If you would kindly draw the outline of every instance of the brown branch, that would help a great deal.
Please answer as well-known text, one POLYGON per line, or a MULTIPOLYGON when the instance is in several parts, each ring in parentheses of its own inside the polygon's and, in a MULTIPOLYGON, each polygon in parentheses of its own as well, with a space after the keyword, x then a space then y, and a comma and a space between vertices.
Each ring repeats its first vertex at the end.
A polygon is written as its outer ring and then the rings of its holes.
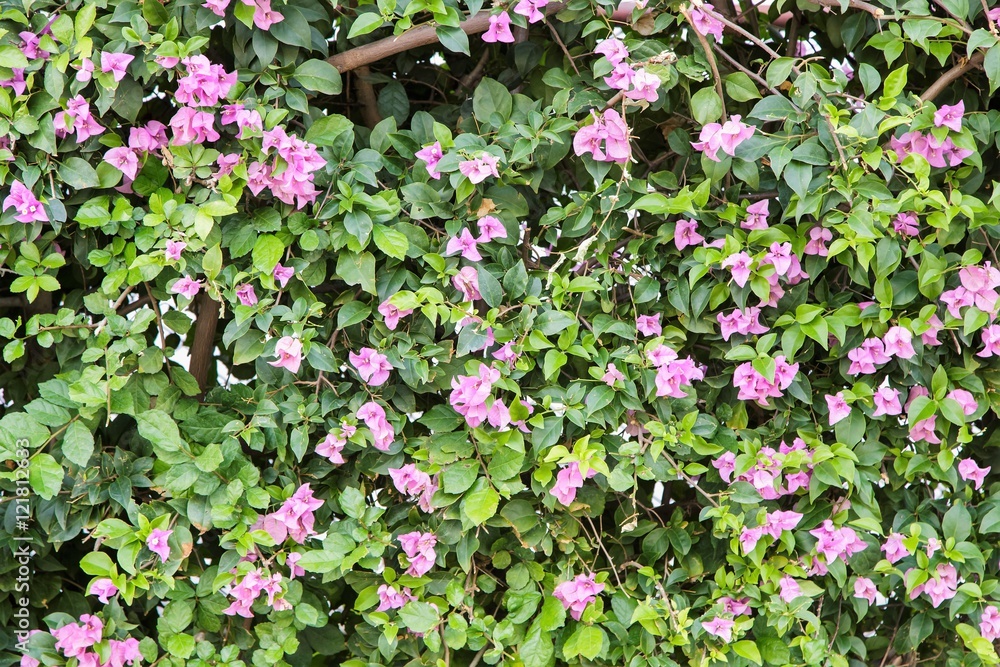
POLYGON ((378 109, 377 98, 373 85, 368 79, 372 73, 367 65, 362 65, 357 68, 353 75, 354 79, 354 84, 361 106, 362 119, 366 126, 371 129, 375 127, 383 119, 378 109))
POLYGON ((201 391, 201 397, 207 390, 207 380, 210 367, 214 359, 215 336, 220 314, 219 303, 212 299, 210 295, 203 291, 197 296, 197 321, 191 351, 189 371, 195 379, 201 391))
POLYGON ((982 51, 977 51, 970 59, 966 60, 953 67, 940 76, 919 98, 924 102, 929 102, 933 100, 953 82, 973 70, 982 67, 984 60, 986 54, 982 51))
MULTIPOLYGON (((423 24, 398 36, 390 37, 357 47, 330 57, 326 60, 342 73, 350 71, 405 51, 437 43, 439 39, 436 33, 436 26, 429 24, 423 24)), ((461 22, 459 26, 468 36, 484 32, 489 28, 490 13, 486 12, 479 13, 461 22)), ((544 8, 545 16, 556 14, 565 7, 565 3, 551 3, 544 8)))
POLYGON ((727 122, 728 115, 726 110, 725 99, 722 80, 712 48, 705 37, 695 26, 690 14, 687 9, 682 7, 681 12, 689 24, 702 47, 712 71, 714 79, 714 85, 722 107, 722 123, 727 122))

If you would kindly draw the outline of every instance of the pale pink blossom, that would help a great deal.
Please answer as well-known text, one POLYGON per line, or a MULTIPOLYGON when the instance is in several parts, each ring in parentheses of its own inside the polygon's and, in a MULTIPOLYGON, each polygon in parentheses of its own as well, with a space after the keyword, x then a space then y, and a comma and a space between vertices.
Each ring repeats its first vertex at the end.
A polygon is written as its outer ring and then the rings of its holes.
POLYGON ((278 340, 275 349, 275 353, 278 358, 268 364, 278 368, 284 368, 293 374, 298 373, 302 359, 302 344, 299 339, 291 336, 284 336, 278 340))

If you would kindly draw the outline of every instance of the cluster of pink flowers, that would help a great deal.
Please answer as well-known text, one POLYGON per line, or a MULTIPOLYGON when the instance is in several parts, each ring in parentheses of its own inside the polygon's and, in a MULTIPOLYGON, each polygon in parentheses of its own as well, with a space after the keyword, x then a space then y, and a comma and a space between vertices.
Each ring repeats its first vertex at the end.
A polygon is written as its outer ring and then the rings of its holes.
MULTIPOLYGON (((68 658, 76 658, 80 667, 123 667, 127 664, 133 665, 142 658, 139 648, 139 641, 131 637, 121 640, 110 639, 107 641, 109 654, 105 663, 95 650, 87 651, 101 641, 104 628, 102 620, 95 615, 82 614, 79 623, 69 623, 51 632, 56 641, 55 648, 68 658)), ((38 661, 31 661, 30 665, 37 666, 38 661)))
POLYGON ((481 363, 477 376, 456 376, 452 378, 452 390, 449 401, 453 409, 465 418, 466 423, 471 427, 475 428, 481 425, 488 418, 489 408, 485 404, 491 393, 493 384, 499 380, 501 375, 499 370, 481 363))
POLYGON ((82 143, 91 137, 103 133, 105 128, 98 124, 91 112, 89 102, 81 95, 77 95, 67 101, 67 109, 56 114, 54 118, 54 130, 57 137, 62 138, 75 133, 77 142, 82 143))
POLYGON ((388 471, 395 487, 399 492, 412 498, 418 498, 418 507, 425 512, 433 512, 432 498, 439 488, 436 477, 432 478, 429 474, 420 470, 413 464, 407 464, 399 468, 390 468, 388 471))
POLYGON ((12 207, 16 210, 15 220, 28 224, 35 222, 48 222, 49 218, 42 204, 26 186, 20 180, 13 180, 10 192, 3 202, 2 210, 6 210, 12 207))
POLYGON ((718 637, 727 643, 732 641, 732 634, 735 624, 734 620, 720 616, 716 617, 709 621, 703 621, 702 626, 705 631, 710 634, 718 637))
POLYGON ((605 588, 605 584, 596 582, 594 574, 585 575, 581 574, 570 580, 558 584, 553 591, 553 596, 561 602, 575 620, 579 620, 586 608, 605 588))
POLYGON ((282 597, 277 597, 283 592, 281 587, 282 575, 278 573, 269 574, 266 570, 256 568, 246 573, 238 583, 231 589, 229 594, 234 598, 231 605, 223 611, 224 614, 232 616, 238 615, 244 618, 253 618, 252 606, 261 593, 267 593, 267 604, 277 611, 287 610, 292 608, 291 604, 282 597))
POLYGON ((405 587, 398 590, 393 586, 385 584, 381 584, 377 591, 380 603, 376 610, 380 612, 389 610, 402 608, 406 603, 418 599, 412 595, 410 589, 405 587))
POLYGON ((792 530, 797 526, 803 515, 793 511, 784 511, 778 510, 767 513, 765 522, 761 525, 753 528, 744 527, 739 537, 744 553, 748 554, 754 550, 758 542, 765 534, 775 539, 779 539, 783 531, 792 530))
POLYGON ((299 544, 303 544, 309 536, 315 535, 314 524, 315 520, 313 512, 323 505, 323 500, 315 498, 309 484, 307 483, 300 486, 291 497, 287 499, 277 511, 260 517, 253 526, 251 530, 265 530, 277 544, 282 544, 289 537, 299 544))
POLYGON ((741 222, 741 227, 748 230, 763 230, 768 228, 767 218, 769 214, 769 204, 768 200, 764 199, 748 206, 746 219, 741 222))
MULTIPOLYGON (((561 504, 568 507, 575 499, 578 489, 582 488, 584 483, 585 478, 581 473, 579 462, 573 461, 559 470, 556 477, 556 482, 550 492, 561 504)), ((593 477, 598 473, 593 469, 588 469, 586 480, 593 477)))
POLYGON ((388 380, 392 367, 385 355, 381 354, 372 348, 362 348, 360 352, 356 354, 352 351, 348 353, 350 364, 354 366, 363 382, 375 387, 380 386, 388 380))
POLYGON ((302 359, 302 344, 300 339, 290 336, 284 336, 278 340, 275 349, 275 353, 278 357, 275 361, 267 362, 272 366, 279 368, 284 368, 294 374, 298 373, 302 359))
POLYGON ((1000 637, 1000 609, 993 605, 990 605, 983 611, 979 625, 981 635, 986 639, 990 641, 994 641, 1000 637))
POLYGON ((574 152, 578 157, 588 153, 597 161, 613 162, 624 164, 631 158, 631 147, 629 141, 629 128, 620 114, 615 109, 607 109, 599 117, 595 111, 591 112, 594 122, 579 129, 574 137, 574 152))
POLYGON ((938 140, 933 134, 916 131, 911 131, 890 139, 889 148, 895 151, 900 162, 910 153, 923 156, 931 166, 936 168, 957 167, 968 157, 973 154, 974 150, 958 148, 949 136, 942 140, 938 140))
POLYGON ((468 178, 471 183, 476 184, 483 182, 490 177, 499 178, 498 163, 499 165, 499 158, 491 154, 484 152, 479 156, 459 163, 459 171, 468 178))
POLYGON ((893 533, 887 536, 885 543, 879 548, 884 554, 887 560, 893 564, 906 557, 912 554, 906 547, 903 541, 903 535, 897 533, 893 533))
POLYGON ((824 560, 814 558, 811 574, 825 575, 828 571, 826 566, 838 558, 846 562, 849 557, 865 549, 867 545, 852 528, 845 526, 835 528, 832 520, 826 519, 821 526, 808 532, 817 538, 817 543, 815 547, 817 554, 822 555, 824 560))
MULTIPOLYGON (((794 493, 800 489, 807 489, 811 479, 813 453, 801 438, 796 438, 791 447, 781 442, 778 450, 768 446, 762 447, 758 452, 754 465, 745 472, 735 477, 736 481, 743 481, 752 484, 764 500, 772 500, 794 493), (803 452, 806 459, 806 469, 787 474, 783 474, 785 457, 792 452, 803 452)), ((727 483, 731 483, 735 472, 736 454, 732 452, 725 452, 711 463, 717 469, 721 478, 727 483)))
MULTIPOLYGON (((957 593, 958 581, 958 574, 956 568, 950 563, 940 563, 927 581, 915 587, 910 593, 910 600, 916 599, 922 593, 930 597, 933 607, 937 608, 945 601, 954 597, 957 593)), ((908 574, 910 569, 903 575, 908 574)))
MULTIPOLYGON (((284 18, 282 14, 272 9, 270 0, 241 0, 245 5, 254 7, 253 22, 256 27, 261 30, 268 30, 273 24, 281 22, 284 18)), ((215 14, 220 17, 224 17, 226 8, 230 5, 231 0, 208 0, 201 6, 209 9, 215 14)))
POLYGON ((97 597, 102 604, 107 604, 111 598, 117 595, 119 590, 115 585, 110 578, 105 577, 94 580, 89 586, 88 593, 97 597))
POLYGON ((779 398, 783 396, 783 392, 792 384, 799 369, 799 363, 788 363, 784 355, 779 355, 774 358, 775 366, 773 381, 768 379, 754 368, 751 362, 742 363, 735 370, 733 378, 733 386, 739 389, 738 400, 754 400, 760 405, 766 407, 768 398, 779 398))
POLYGON ((912 359, 916 354, 912 344, 913 334, 907 329, 900 326, 893 326, 881 339, 873 337, 865 339, 860 346, 849 351, 847 356, 851 363, 847 374, 854 375, 866 375, 875 373, 878 366, 890 362, 893 356, 907 360, 912 359))
POLYGON ((692 142, 692 147, 696 150, 702 151, 709 159, 717 162, 722 160, 718 156, 718 151, 721 150, 730 157, 735 156, 735 150, 742 143, 754 135, 755 128, 742 122, 740 115, 733 115, 723 124, 713 122, 707 124, 701 129, 698 142, 692 142))
POLYGON ((184 58, 181 62, 186 68, 186 74, 177 80, 177 89, 175 93, 175 101, 181 104, 194 107, 212 107, 217 105, 221 99, 225 99, 231 89, 237 82, 237 74, 233 72, 226 72, 222 65, 214 64, 206 57, 202 55, 195 55, 184 58))
POLYGON ((818 226, 810 229, 809 234, 810 238, 803 250, 804 254, 809 255, 821 256, 823 257, 828 256, 829 251, 826 243, 832 240, 833 236, 832 231, 822 227, 818 226))
POLYGON ((357 430, 356 426, 342 421, 340 427, 328 433, 322 442, 317 445, 315 450, 318 455, 323 456, 329 459, 331 463, 341 465, 345 462, 343 458, 342 451, 346 445, 349 438, 353 436, 357 430))
POLYGON ((158 556, 163 563, 170 559, 170 547, 168 541, 173 531, 164 529, 153 529, 147 537, 146 542, 147 548, 158 556))
POLYGON ((718 314, 717 319, 721 328, 721 334, 724 340, 728 341, 733 334, 747 335, 764 334, 770 330, 759 321, 761 307, 750 306, 743 310, 735 309, 728 315, 718 314))
POLYGON ((957 318, 962 318, 961 308, 967 306, 974 306, 983 312, 995 317, 997 309, 997 302, 1000 296, 997 291, 1000 286, 1000 270, 992 266, 990 262, 986 262, 984 266, 966 266, 959 270, 960 285, 954 289, 943 292, 940 298, 943 303, 947 305, 949 314, 957 318))
POLYGON ((867 601, 869 605, 874 604, 876 599, 877 589, 873 581, 866 577, 858 576, 855 581, 853 589, 855 598, 863 599, 867 601))
POLYGON ((611 37, 602 41, 595 49, 595 53, 602 55, 610 62, 614 69, 609 76, 604 77, 605 83, 613 89, 623 91, 626 98, 637 100, 644 100, 651 103, 656 101, 658 95, 657 90, 660 84, 660 79, 642 67, 637 68, 625 61, 629 54, 628 50, 622 42, 616 38, 611 37))
POLYGON ((409 562, 407 574, 416 577, 421 577, 433 568, 436 557, 435 548, 437 541, 434 534, 416 531, 398 536, 399 542, 409 562))
POLYGON ((682 390, 682 386, 691 386, 695 380, 702 380, 705 376, 705 368, 698 365, 691 356, 680 359, 676 351, 664 345, 660 345, 647 353, 647 358, 656 369, 655 384, 657 397, 687 398, 688 394, 682 390))
POLYGON ((452 285, 462 294, 464 301, 474 301, 482 298, 479 288, 478 272, 476 268, 471 266, 466 266, 459 269, 457 273, 452 278, 452 285))
POLYGON ((255 196, 267 187, 275 197, 286 204, 293 204, 299 209, 314 201, 318 194, 313 181, 314 172, 324 167, 327 162, 318 154, 316 146, 299 138, 293 134, 289 136, 281 125, 263 132, 262 150, 267 154, 274 150, 275 156, 272 164, 257 161, 250 164, 247 169, 248 187, 255 196))
POLYGON ((987 476, 991 470, 991 465, 984 468, 978 466, 978 465, 972 458, 966 458, 959 461, 958 468, 958 472, 961 478, 966 481, 972 481, 977 490, 981 489, 987 476))
POLYGON ((375 448, 387 452, 395 438, 395 432, 393 427, 389 422, 384 409, 377 402, 371 401, 359 407, 356 417, 368 427, 372 434, 375 448))
POLYGON ((395 330, 398 325, 400 318, 407 316, 413 313, 413 309, 407 309, 401 310, 386 300, 379 305, 378 312, 383 316, 383 320, 386 326, 390 330, 395 330))

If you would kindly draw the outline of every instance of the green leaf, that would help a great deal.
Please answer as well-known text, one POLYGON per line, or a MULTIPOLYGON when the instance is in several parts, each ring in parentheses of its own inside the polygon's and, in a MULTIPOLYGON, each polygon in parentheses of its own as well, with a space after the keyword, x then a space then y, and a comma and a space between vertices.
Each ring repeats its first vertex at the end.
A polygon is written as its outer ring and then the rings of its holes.
POLYGON ((371 294, 376 294, 375 273, 375 258, 369 251, 359 254, 347 252, 342 252, 339 257, 336 269, 337 275, 349 285, 356 286, 360 285, 363 290, 371 294))
POLYGON ((721 118, 723 111, 723 104, 714 88, 710 87, 699 89, 691 98, 691 111, 696 121, 701 125, 703 125, 717 121, 721 118))
POLYGON ((23 69, 28 67, 29 63, 27 59, 18 47, 10 45, 0 45, 0 67, 23 69))
POLYGON ((84 555, 80 562, 80 568, 87 574, 93 576, 108 576, 117 569, 108 554, 98 551, 92 551, 84 555))
POLYGON ((993 507, 982 519, 980 525, 979 532, 985 534, 996 533, 1000 533, 1000 507, 993 507))
POLYGON ((398 612, 399 617, 410 631, 418 633, 425 634, 437 626, 441 620, 440 615, 436 608, 428 603, 414 600, 409 602, 403 607, 398 612))
POLYGON ((277 236, 269 234, 259 235, 253 247, 252 254, 252 259, 254 267, 262 273, 270 275, 285 253, 285 247, 277 236))
POLYGON ((82 467, 87 465, 94 452, 95 446, 94 437, 90 430, 79 421, 75 421, 69 425, 64 435, 61 449, 64 457, 71 462, 82 467))
POLYGON ((321 117, 314 121, 307 131, 305 138, 306 140, 319 146, 332 146, 338 137, 347 132, 353 130, 354 125, 349 119, 342 115, 338 114, 329 114, 329 115, 321 117))
POLYGON ((733 644, 733 649, 736 654, 749 660, 759 665, 763 664, 761 655, 755 642, 747 640, 742 640, 733 644))
POLYGON ((554 663, 554 648, 551 636, 543 630, 542 625, 538 619, 530 626, 520 647, 519 655, 520 655, 525 667, 552 667, 554 663))
POLYGON ((490 119, 493 114, 498 114, 503 121, 509 120, 512 109, 512 95, 506 86, 491 78, 484 78, 476 89, 473 98, 473 111, 476 118, 480 123, 490 123, 490 119))
POLYGON ((381 14, 376 11, 371 12, 365 12, 360 14, 353 23, 347 37, 351 39, 371 33, 383 25, 385 22, 381 14))
POLYGON ((70 157, 63 162, 58 171, 60 178, 72 187, 78 190, 100 186, 100 180, 96 170, 86 161, 78 157, 70 157))
POLYGON ((479 290, 485 302, 491 307, 497 307, 502 304, 503 298, 503 292, 499 282, 481 263, 477 268, 479 286, 479 290))
POLYGON ((400 260, 404 260, 409 249, 409 240, 404 234, 390 227, 379 225, 375 225, 373 229, 373 239, 377 247, 384 253, 389 256, 400 260))
POLYGON ((465 516, 475 525, 481 525, 496 514, 499 503, 499 494, 493 489, 489 487, 471 493, 464 498, 462 504, 462 509, 465 516))
POLYGON ((745 102, 751 100, 760 98, 761 96, 756 85, 748 75, 742 72, 735 72, 725 77, 725 90, 728 95, 736 101, 745 102))
POLYGON ((438 26, 435 31, 441 44, 450 51, 464 54, 470 56, 470 47, 468 35, 459 27, 451 26, 438 26))
POLYGON ((64 476, 64 471, 57 461, 50 454, 40 453, 31 458, 29 466, 29 481, 32 489, 43 499, 49 500, 55 497, 61 488, 64 476))
POLYGON ((324 60, 316 59, 310 59, 298 66, 293 75, 294 79, 308 90, 329 95, 339 95, 342 91, 342 82, 339 70, 331 64, 324 60))

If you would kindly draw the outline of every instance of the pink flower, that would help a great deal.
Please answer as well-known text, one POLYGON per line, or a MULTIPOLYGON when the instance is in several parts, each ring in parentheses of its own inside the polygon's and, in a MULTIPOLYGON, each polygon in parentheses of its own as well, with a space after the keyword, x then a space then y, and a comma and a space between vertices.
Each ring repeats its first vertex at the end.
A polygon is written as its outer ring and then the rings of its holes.
POLYGON ((721 43, 723 39, 723 31, 724 25, 717 19, 700 7, 693 7, 690 12, 691 22, 697 32, 704 36, 712 35, 717 43, 721 43))
POLYGON ((960 477, 964 480, 969 481, 973 481, 976 489, 978 490, 982 488, 986 477, 991 469, 991 465, 981 469, 972 458, 966 458, 959 461, 958 470, 960 477))
POLYGON ((293 374, 298 373, 302 359, 302 344, 299 339, 291 336, 284 336, 278 340, 275 349, 275 353, 278 358, 268 364, 278 368, 284 368, 293 374))
POLYGON ((395 438, 395 432, 393 427, 388 421, 384 409, 373 400, 359 407, 357 414, 357 418, 363 421, 372 433, 375 448, 381 451, 388 451, 395 438))
POLYGON ((990 605, 984 610, 979 624, 980 634, 986 639, 992 642, 1000 637, 1000 611, 995 605, 990 605))
POLYGON ((614 67, 629 57, 629 52, 623 42, 614 37, 610 37, 601 41, 597 46, 594 51, 597 55, 603 55, 614 67))
POLYGON ((129 636, 126 640, 120 641, 112 639, 108 641, 110 652, 107 667, 123 667, 127 664, 131 666, 137 662, 142 660, 142 655, 139 649, 139 640, 129 636))
POLYGON ((138 168, 138 157, 133 149, 125 147, 116 147, 108 150, 104 156, 104 161, 119 169, 128 179, 134 180, 137 174, 138 168))
POLYGON ((734 280, 740 287, 744 287, 749 279, 751 272, 750 267, 753 261, 749 254, 744 251, 726 257, 721 264, 722 268, 729 268, 732 274, 734 280))
POLYGON ((751 613, 750 607, 751 599, 747 597, 736 600, 730 597, 726 596, 718 599, 720 603, 722 603, 726 612, 735 616, 746 615, 751 613))
POLYGON ((252 306, 258 304, 258 299, 252 284, 243 284, 236 288, 236 295, 240 302, 244 306, 252 306))
POLYGON ((443 157, 443 150, 439 141, 424 147, 415 153, 415 157, 425 162, 427 172, 431 178, 436 180, 441 178, 441 174, 437 170, 437 165, 443 157))
POLYGON ((659 336, 662 332, 662 327, 660 323, 661 314, 654 315, 641 315, 637 317, 636 326, 638 332, 646 336, 659 336))
POLYGON ((978 404, 973 394, 967 390, 961 389, 955 389, 948 393, 946 397, 956 401, 961 406, 965 416, 972 416, 978 409, 978 404))
POLYGON ((186 248, 187 244, 184 242, 169 240, 166 243, 166 248, 165 255, 167 259, 174 261, 180 260, 182 251, 186 248))
POLYGON ((342 451, 347 442, 347 438, 356 431, 355 427, 350 426, 351 433, 347 434, 347 428, 338 429, 340 433, 331 432, 327 434, 323 441, 317 445, 315 451, 317 455, 324 456, 332 463, 337 465, 341 465, 345 463, 342 455, 342 451))
POLYGON ((466 266, 460 269, 456 275, 452 277, 452 282, 455 288, 461 292, 465 301, 474 301, 482 298, 479 288, 478 273, 475 267, 466 266))
POLYGON ((717 617, 712 620, 702 622, 702 626, 707 633, 718 637, 727 643, 732 642, 732 632, 735 624, 734 620, 721 617, 717 617))
POLYGON ((514 8, 514 13, 525 16, 530 24, 535 23, 544 19, 544 14, 539 10, 544 8, 548 4, 548 0, 520 0, 514 8))
POLYGON ((716 459, 712 461, 712 465, 718 470, 720 476, 725 483, 730 483, 735 470, 735 463, 736 455, 732 452, 727 451, 721 455, 716 459))
POLYGON ((105 73, 112 73, 115 81, 119 82, 124 78, 127 73, 127 68, 130 62, 135 59, 133 55, 122 53, 115 53, 101 52, 101 71, 105 73))
POLYGON ((727 342, 733 334, 737 333, 741 335, 753 335, 766 333, 769 329, 760 323, 760 307, 750 306, 744 310, 734 309, 729 315, 717 314, 717 320, 720 324, 722 336, 727 342))
POLYGON ((303 576, 305 573, 305 569, 297 564, 301 560, 302 554, 297 552, 292 552, 287 555, 285 563, 289 568, 289 579, 292 580, 299 576, 303 576))
POLYGON ((39 58, 48 58, 50 54, 39 48, 40 40, 40 36, 28 31, 23 31, 18 34, 22 41, 20 45, 20 49, 23 55, 29 60, 33 60, 39 58))
POLYGON ((416 599, 411 593, 410 588, 402 588, 400 592, 393 586, 382 584, 377 591, 380 603, 376 610, 381 612, 389 610, 402 608, 408 602, 416 599))
POLYGON ((902 359, 910 359, 914 357, 916 353, 912 345, 912 334, 909 330, 899 326, 893 326, 882 338, 885 348, 885 354, 891 356, 896 356, 902 359))
MULTIPOLYGON (((247 138, 246 132, 248 130, 255 134, 263 132, 263 120, 258 110, 249 110, 241 103, 223 105, 220 120, 222 125, 236 124, 239 129, 237 136, 240 139, 247 138)), ((212 86, 216 101, 218 101, 218 95, 221 91, 217 81, 220 75, 229 76, 222 71, 215 77, 217 82, 212 86)), ((202 93, 196 89, 186 94, 198 96, 202 93)))
POLYGON ((468 178, 471 183, 476 184, 480 183, 490 176, 496 178, 500 177, 497 168, 499 158, 484 152, 481 156, 473 159, 460 162, 459 167, 459 171, 468 178))
POLYGON ((188 298, 193 298, 200 290, 202 286, 201 281, 197 281, 186 277, 182 277, 173 283, 170 290, 173 293, 182 295, 188 298))
POLYGON ((904 409, 908 410, 913 401, 920 396, 929 396, 930 392, 925 387, 919 386, 912 386, 908 394, 906 403, 904 405, 904 409))
POLYGON ((676 224, 675 228, 674 241, 678 250, 682 250, 687 247, 699 244, 704 241, 704 237, 697 232, 698 223, 693 220, 679 220, 676 224))
POLYGON ((871 374, 876 372, 876 366, 889 362, 891 358, 885 352, 885 345, 879 338, 868 338, 862 342, 860 347, 850 350, 847 356, 852 362, 847 373, 852 375, 861 374, 871 374))
POLYGON ((107 604, 110 598, 115 596, 119 591, 110 578, 100 578, 93 581, 90 585, 88 592, 89 594, 97 596, 99 600, 102 604, 107 604))
POLYGON ((892 533, 887 537, 885 542, 881 549, 884 553, 887 560, 892 564, 911 554, 903 543, 903 536, 898 533, 892 533))
POLYGON ((769 213, 769 202, 765 199, 752 204, 747 207, 747 218, 741 224, 742 228, 750 230, 762 230, 768 228, 767 217, 769 213))
POLYGON ((144 127, 136 127, 130 128, 128 147, 139 153, 150 153, 158 150, 167 145, 168 141, 165 130, 166 126, 157 121, 151 121, 144 127))
POLYGON ((960 132, 962 128, 962 122, 965 110, 964 100, 960 100, 957 105, 943 105, 934 113, 934 123, 935 127, 946 127, 955 132, 960 132))
POLYGON ((515 40, 510 28, 510 16, 506 12, 502 12, 489 17, 489 27, 482 37, 483 41, 489 43, 513 43, 515 40))
POLYGON ((239 163, 242 156, 240 153, 233 153, 229 154, 220 154, 216 160, 216 163, 219 168, 215 175, 216 179, 221 177, 232 173, 234 167, 239 163))
POLYGON ((831 426, 842 420, 850 415, 851 409, 844 397, 842 392, 838 392, 835 396, 827 395, 825 398, 829 411, 829 422, 831 426))
POLYGON ((735 369, 733 377, 733 386, 739 389, 738 400, 755 400, 759 405, 766 406, 768 398, 778 398, 783 396, 783 392, 793 383, 799 367, 797 363, 789 364, 783 355, 778 355, 775 359, 775 372, 773 382, 769 380, 754 369, 751 362, 742 363, 735 369))
POLYGON ((816 552, 824 556, 826 563, 832 563, 835 559, 839 558, 846 562, 848 558, 856 553, 864 550, 868 545, 859 538, 854 530, 846 525, 836 529, 831 520, 826 519, 820 527, 809 531, 811 535, 817 537, 816 552))
POLYGON ((758 527, 750 528, 744 526, 739 537, 744 553, 745 554, 750 554, 756 547, 756 546, 764 534, 764 528, 759 526, 758 527))
POLYGON ((82 83, 86 83, 91 81, 94 70, 95 72, 95 67, 92 61, 88 58, 84 58, 81 62, 80 67, 75 76, 76 80, 82 83))
POLYGON ((942 343, 938 340, 937 336, 940 331, 943 330, 943 323, 936 314, 932 314, 928 321, 929 328, 921 335, 921 341, 926 346, 940 346, 942 343))
POLYGON ((497 238, 507 239, 508 235, 506 229, 500 220, 493 216, 487 215, 477 221, 477 225, 480 232, 480 237, 476 240, 480 243, 487 243, 497 238))
POLYGON ((566 610, 570 611, 571 616, 579 621, 588 604, 594 601, 605 588, 605 584, 596 582, 595 575, 591 573, 587 575, 581 574, 568 581, 558 584, 553 591, 553 597, 560 601, 566 610))
POLYGON ((975 354, 976 356, 983 357, 990 357, 996 355, 1000 356, 1000 325, 993 324, 983 329, 982 333, 983 349, 975 354))
POLYGON ((478 250, 476 240, 467 228, 463 228, 462 232, 456 237, 451 237, 447 243, 445 255, 451 255, 460 252, 462 257, 470 261, 478 262, 482 261, 482 257, 478 250))
POLYGON ((51 632, 56 641, 54 647, 68 657, 74 657, 81 658, 89 647, 100 641, 103 633, 104 625, 100 618, 84 613, 80 618, 80 623, 69 623, 51 632))
POLYGON ((783 276, 787 274, 792 265, 792 259, 793 257, 791 243, 780 243, 776 242, 771 244, 765 258, 766 262, 774 266, 776 276, 783 276))
POLYGON ((729 156, 734 156, 736 148, 754 134, 755 128, 742 123, 740 115, 733 115, 724 124, 710 123, 704 126, 700 133, 698 142, 692 142, 692 147, 696 150, 703 151, 710 160, 721 161, 717 154, 720 149, 729 156))
POLYGON ((797 527, 803 516, 800 512, 776 510, 772 512, 768 513, 766 523, 762 527, 766 533, 775 539, 779 539, 783 531, 790 531, 797 527))
POLYGON ((673 359, 658 367, 655 381, 657 397, 685 398, 689 395, 680 387, 692 385, 693 381, 704 379, 704 368, 697 365, 690 356, 683 359, 673 359))
POLYGON ((350 362, 357 370, 363 382, 372 386, 380 386, 388 379, 392 367, 386 356, 371 348, 362 348, 359 353, 349 352, 348 356, 350 362))
POLYGON ((905 236, 917 236, 919 233, 919 223, 917 215, 911 212, 897 214, 893 221, 893 228, 895 232, 905 236))
POLYGON ((315 498, 309 483, 300 486, 282 505, 277 511, 260 518, 253 529, 262 529, 269 533, 276 543, 281 544, 289 537, 299 544, 303 544, 311 536, 317 534, 314 528, 315 520, 313 512, 324 504, 324 500, 315 498))
POLYGON ((629 129, 621 115, 615 109, 606 109, 601 116, 597 116, 596 112, 590 112, 595 122, 579 129, 574 137, 574 152, 578 157, 590 152, 594 160, 624 164, 630 159, 631 151, 631 146, 629 142, 629 129))
POLYGON ((272 275, 275 281, 283 288, 286 286, 289 280, 295 273, 294 268, 290 267, 284 267, 280 263, 275 266, 272 275))
POLYGON ((822 227, 814 227, 809 230, 810 240, 806 245, 804 249, 804 254, 809 255, 824 256, 828 256, 828 249, 826 243, 833 239, 833 235, 831 231, 822 227))
MULTIPOLYGON (((560 469, 558 473, 556 482, 550 492, 562 505, 569 507, 575 499, 577 490, 583 486, 584 478, 581 473, 579 463, 574 461, 560 469)), ((596 470, 588 470, 587 479, 596 475, 596 470)))
POLYGON ((179 146, 192 143, 201 144, 207 141, 216 141, 221 137, 214 127, 214 117, 212 113, 204 112, 186 106, 180 108, 171 119, 169 124, 173 134, 173 144, 179 146))
POLYGON ((214 64, 204 55, 195 55, 184 58, 181 62, 186 67, 186 75, 177 79, 177 90, 175 94, 175 100, 180 104, 196 107, 207 107, 216 106, 220 100, 225 98, 237 81, 237 74, 233 72, 226 72, 222 65, 214 64))
POLYGON ((146 546, 159 557, 162 562, 166 562, 170 556, 170 547, 168 543, 168 539, 172 534, 172 530, 155 529, 151 531, 146 540, 146 546))
POLYGON ((379 305, 378 312, 383 315, 384 321, 388 329, 395 330, 398 324, 400 318, 412 314, 412 309, 401 310, 386 300, 379 305))
POLYGON ((25 185, 18 180, 13 180, 10 192, 4 200, 2 209, 5 211, 13 206, 17 213, 14 219, 22 223, 41 222, 49 221, 47 214, 41 203, 25 185))
POLYGON ((779 596, 785 603, 790 603, 802 595, 800 586, 796 580, 789 575, 785 575, 779 582, 779 596))
POLYGON ((613 387, 616 381, 624 381, 625 377, 617 368, 614 363, 609 363, 605 372, 601 379, 604 382, 609 386, 613 387))
POLYGON ((937 415, 933 415, 930 417, 922 420, 913 425, 909 433, 909 438, 915 442, 923 440, 931 444, 939 444, 941 441, 934 431, 937 415))
POLYGON ((869 579, 865 577, 857 577, 854 584, 854 597, 867 600, 869 604, 875 604, 877 590, 873 582, 869 579))
POLYGON ((254 0, 255 11, 253 17, 254 24, 259 30, 268 31, 273 24, 283 21, 284 16, 271 8, 270 0, 254 0))
POLYGON ((208 0, 201 6, 209 9, 216 15, 224 18, 226 9, 230 3, 230 0, 208 0))
POLYGON ((419 530, 398 536, 399 542, 409 562, 408 574, 415 577, 421 577, 433 568, 436 557, 435 549, 436 537, 431 533, 424 533, 419 530))
POLYGON ((626 91, 625 96, 630 99, 640 100, 644 100, 650 103, 655 102, 658 97, 657 89, 659 88, 660 82, 659 77, 649 72, 643 68, 635 70, 631 83, 631 89, 626 91))
POLYGON ((886 415, 894 416, 902 413, 902 407, 900 403, 900 394, 898 390, 888 387, 880 387, 875 393, 873 399, 876 410, 872 413, 874 417, 886 415))

